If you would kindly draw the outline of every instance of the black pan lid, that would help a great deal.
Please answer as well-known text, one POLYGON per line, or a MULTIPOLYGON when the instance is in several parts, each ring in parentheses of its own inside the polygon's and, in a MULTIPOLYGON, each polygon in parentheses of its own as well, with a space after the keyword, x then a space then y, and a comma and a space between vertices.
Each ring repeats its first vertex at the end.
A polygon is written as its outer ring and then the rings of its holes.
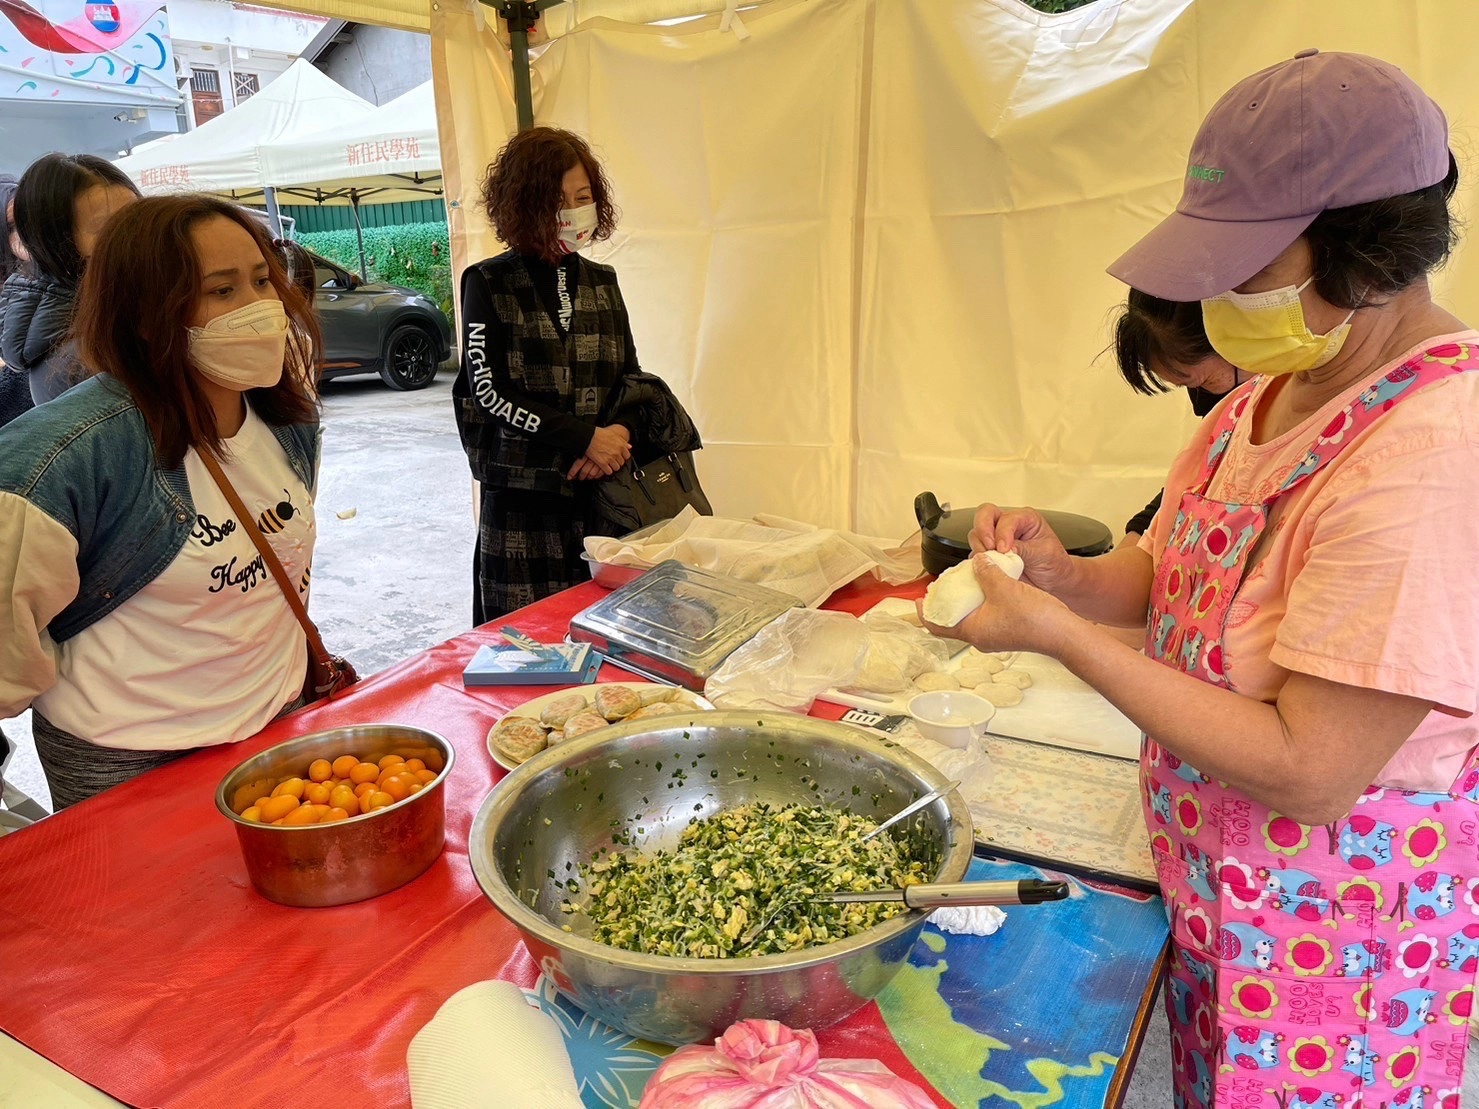
MULTIPOLYGON (((941 552, 966 557, 969 553, 969 536, 978 506, 949 509, 942 508, 933 492, 923 492, 915 499, 915 513, 921 528, 925 547, 943 548, 941 552)), ((1070 555, 1092 556, 1104 553, 1112 548, 1113 536, 1108 526, 1089 517, 1060 511, 1038 509, 1070 555)))

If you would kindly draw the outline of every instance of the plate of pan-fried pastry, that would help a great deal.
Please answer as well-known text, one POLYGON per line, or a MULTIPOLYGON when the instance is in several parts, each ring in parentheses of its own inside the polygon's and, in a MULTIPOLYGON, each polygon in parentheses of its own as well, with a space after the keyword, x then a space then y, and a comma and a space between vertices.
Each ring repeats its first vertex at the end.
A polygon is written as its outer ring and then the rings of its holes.
POLYGON ((700 711, 712 711, 716 707, 706 699, 686 689, 658 684, 609 682, 555 691, 532 699, 510 711, 493 725, 486 744, 495 762, 510 770, 552 745, 622 722, 700 711))

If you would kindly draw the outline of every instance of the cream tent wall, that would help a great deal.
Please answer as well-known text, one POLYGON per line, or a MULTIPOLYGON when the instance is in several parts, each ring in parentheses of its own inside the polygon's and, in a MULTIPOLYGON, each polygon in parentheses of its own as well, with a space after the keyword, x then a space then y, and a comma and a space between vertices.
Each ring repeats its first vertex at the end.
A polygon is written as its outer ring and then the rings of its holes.
MULTIPOLYGON (((536 119, 588 134, 610 171, 625 216, 618 237, 594 255, 618 267, 644 365, 670 379, 706 434, 701 470, 717 509, 733 516, 762 510, 894 536, 910 530, 912 497, 926 487, 958 505, 988 499, 1083 511, 1116 526, 1150 496, 1193 423, 1183 397, 1137 398, 1100 356, 1121 289, 1102 268, 1174 205, 1195 125, 1217 96, 1240 77, 1311 45, 1375 53, 1401 64, 1448 109, 1472 198, 1479 109, 1466 52, 1479 34, 1479 10, 1463 0, 1103 0, 1067 15, 1043 16, 1012 0, 778 0, 743 12, 739 35, 719 15, 669 28, 587 19, 550 43, 533 61, 536 119)), ((506 53, 470 6, 440 2, 432 7, 433 61, 457 262, 500 249, 475 209, 480 170, 515 126, 506 53)), ((1460 254, 1441 281, 1442 296, 1459 314, 1479 322, 1479 242, 1460 254)))

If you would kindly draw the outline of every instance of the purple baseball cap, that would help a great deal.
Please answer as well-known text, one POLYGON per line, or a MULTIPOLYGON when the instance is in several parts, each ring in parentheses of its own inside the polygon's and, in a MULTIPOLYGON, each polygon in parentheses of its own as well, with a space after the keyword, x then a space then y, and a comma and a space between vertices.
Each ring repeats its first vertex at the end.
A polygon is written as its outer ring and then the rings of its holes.
POLYGON ((1449 169, 1448 129, 1443 110, 1397 67, 1366 55, 1308 50, 1239 82, 1216 103, 1201 125, 1190 152, 1183 193, 1176 210, 1108 268, 1110 275, 1150 295, 1177 301, 1201 300, 1230 290, 1253 277, 1299 237, 1322 211, 1398 196, 1442 182, 1449 169))

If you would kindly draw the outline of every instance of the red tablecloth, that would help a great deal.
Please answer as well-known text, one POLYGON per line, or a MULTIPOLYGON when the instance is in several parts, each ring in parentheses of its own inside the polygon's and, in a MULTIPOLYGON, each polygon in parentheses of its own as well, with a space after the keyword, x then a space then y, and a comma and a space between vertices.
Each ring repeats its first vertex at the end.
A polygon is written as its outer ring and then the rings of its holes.
MULTIPOLYGON (((473 982, 499 976, 530 986, 537 975, 513 929, 483 898, 466 859, 469 827, 483 798, 503 773, 486 753, 486 730, 504 711, 546 690, 534 686, 464 690, 460 672, 477 645, 498 638, 492 630, 470 632, 365 680, 345 697, 279 721, 249 741, 204 751, 163 767, 0 841, 0 1028, 57 1064, 123 1101, 143 1106, 309 1105, 358 1107, 406 1105, 405 1052, 409 1040, 451 993, 473 982), (447 848, 426 874, 399 890, 361 904, 313 910, 280 907, 252 892, 231 826, 213 807, 219 780, 248 755, 296 735, 367 721, 402 723, 435 730, 456 746, 457 763, 447 783, 447 848)), ((871 1008, 821 1036, 825 1055, 878 1056, 901 1076, 921 1079, 887 1035, 871 1008)), ((605 594, 587 584, 504 620, 539 639, 563 636, 570 617, 605 594)), ((870 584, 842 590, 828 607, 861 613, 887 594, 922 595, 924 583, 898 590, 870 584)), ((629 677, 607 666, 603 681, 629 677)))

